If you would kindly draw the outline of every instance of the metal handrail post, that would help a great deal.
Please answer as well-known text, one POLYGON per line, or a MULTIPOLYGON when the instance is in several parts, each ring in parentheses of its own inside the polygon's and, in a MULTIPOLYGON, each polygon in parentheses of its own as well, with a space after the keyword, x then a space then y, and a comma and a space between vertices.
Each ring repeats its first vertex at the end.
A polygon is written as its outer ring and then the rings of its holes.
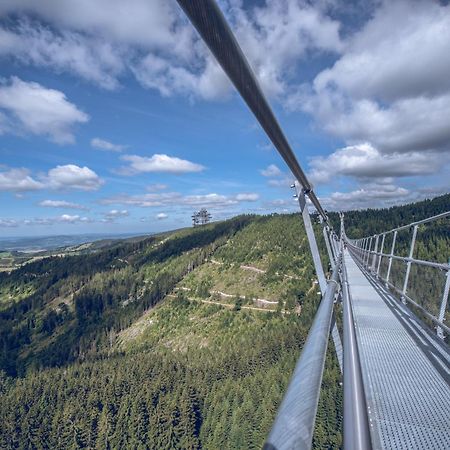
POLYGON ((381 263, 382 259, 382 255, 384 250, 385 236, 387 235, 383 234, 382 237, 381 245, 380 250, 380 254, 378 262, 377 273, 377 277, 379 277, 381 263))
POLYGON ((388 269, 386 277, 386 287, 388 287, 388 286, 390 275, 392 264, 392 260, 393 260, 392 256, 394 255, 394 251, 396 242, 397 235, 397 231, 398 230, 394 231, 393 239, 391 249, 389 260, 388 269))
MULTIPOLYGON (((409 255, 409 259, 407 263, 406 271, 405 276, 402 292, 402 296, 406 295, 407 290, 407 286, 408 284, 411 267, 411 260, 413 255, 415 244, 417 233, 418 225, 414 225, 413 233, 410 246, 409 255)), ((402 297, 402 301, 406 304, 406 300, 402 297)))
POLYGON ((368 239, 367 237, 363 239, 362 251, 361 256, 361 263, 364 263, 364 261, 366 254, 366 250, 368 243, 368 239))
MULTIPOLYGON (((450 284, 450 271, 449 269, 446 273, 446 280, 439 313, 438 318, 439 322, 443 323, 445 318, 445 313, 447 308, 447 304, 449 296, 450 284)), ((439 338, 444 339, 445 339, 444 331, 443 331, 442 327, 438 326, 437 329, 437 334, 439 338)))
POLYGON ((327 284, 325 274, 323 268, 317 243, 315 236, 313 227, 311 221, 310 215, 306 203, 306 198, 304 189, 299 187, 297 183, 295 183, 295 188, 296 186, 298 200, 307 236, 311 252, 313 259, 315 269, 319 284, 322 294, 323 294, 326 288, 327 284))
POLYGON ((378 247, 379 239, 379 235, 376 235, 375 242, 374 252, 372 260, 372 266, 371 268, 372 272, 375 272, 375 266, 377 258, 378 247))
MULTIPOLYGON (((321 292, 323 296, 327 287, 327 282, 320 256, 320 254, 310 216, 306 203, 306 197, 304 189, 299 186, 296 181, 294 185, 298 199, 301 212, 313 260, 321 292)), ((332 331, 332 337, 336 352, 336 355, 341 368, 343 364, 342 359, 342 345, 335 321, 333 322, 332 331)), ((335 268, 336 266, 330 256, 330 260, 335 268)), ((325 236, 325 242, 327 242, 327 238, 325 236)))
POLYGON ((364 264, 367 269, 369 266, 370 255, 372 250, 372 244, 373 236, 371 236, 368 241, 368 249, 366 257, 364 264))
POLYGON ((327 251, 332 269, 334 269, 335 263, 335 257, 334 252, 331 245, 329 233, 329 228, 325 225, 327 224, 323 223, 323 230, 322 228, 324 240, 326 245, 327 251))

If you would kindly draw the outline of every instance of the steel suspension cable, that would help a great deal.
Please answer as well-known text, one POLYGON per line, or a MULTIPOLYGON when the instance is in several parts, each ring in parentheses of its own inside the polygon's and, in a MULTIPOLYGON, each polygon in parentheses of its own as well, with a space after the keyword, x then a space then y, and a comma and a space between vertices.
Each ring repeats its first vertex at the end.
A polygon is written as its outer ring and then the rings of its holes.
POLYGON ((176 0, 191 21, 221 66, 243 98, 274 145, 308 196, 312 203, 324 220, 328 223, 328 219, 324 210, 314 192, 312 186, 297 160, 277 120, 264 95, 256 77, 231 30, 223 14, 214 0, 176 0))

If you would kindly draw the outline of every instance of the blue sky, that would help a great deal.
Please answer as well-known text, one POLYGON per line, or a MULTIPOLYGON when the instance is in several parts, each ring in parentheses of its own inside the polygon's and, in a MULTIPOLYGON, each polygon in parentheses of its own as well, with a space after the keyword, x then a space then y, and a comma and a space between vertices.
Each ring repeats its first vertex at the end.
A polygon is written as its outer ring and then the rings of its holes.
MULTIPOLYGON (((5 236, 86 233, 152 232, 189 225, 191 212, 206 206, 217 220, 243 212, 254 213, 285 212, 297 210, 289 188, 292 179, 285 165, 176 4, 170 0, 92 1, 4 0, 0 6, 0 235, 5 236)), ((380 207, 430 197, 449 191, 448 172, 450 133, 450 7, 422 1, 360 2, 282 0, 254 2, 224 1, 220 3, 254 69, 301 164, 309 174, 324 205, 330 209, 380 207)))

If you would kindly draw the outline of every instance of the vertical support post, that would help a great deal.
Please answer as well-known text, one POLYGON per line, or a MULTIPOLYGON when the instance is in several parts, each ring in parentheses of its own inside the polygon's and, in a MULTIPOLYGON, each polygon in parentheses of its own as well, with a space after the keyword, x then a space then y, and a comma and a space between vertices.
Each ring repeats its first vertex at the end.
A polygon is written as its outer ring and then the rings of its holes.
MULTIPOLYGON (((447 308, 447 304, 449 295, 450 285, 450 270, 448 270, 446 274, 446 281, 445 285, 442 299, 439 313, 438 320, 443 323, 445 318, 445 313, 447 308)), ((441 327, 439 325, 437 328, 437 334, 439 338, 444 339, 445 337, 444 333, 441 327)), ((450 265, 450 261, 449 259, 449 263, 450 265)))
POLYGON ((369 264, 371 248, 372 248, 372 243, 373 237, 369 237, 371 238, 368 238, 368 245, 366 257, 364 263, 364 264, 368 269, 369 264))
POLYGON ((336 322, 336 318, 334 312, 333 312, 331 328, 331 333, 335 349, 339 367, 342 376, 343 372, 343 348, 338 328, 336 322))
POLYGON ((404 296, 407 291, 407 286, 408 284, 411 267, 411 259, 413 255, 414 249, 417 233, 418 225, 414 225, 413 233, 410 246, 409 255, 409 259, 407 263, 406 271, 405 276, 402 292, 402 300, 405 305, 406 303, 404 296))
MULTIPOLYGON (((312 255, 315 268, 318 279, 319 285, 323 296, 326 290, 327 284, 316 240, 309 212, 306 206, 306 198, 304 189, 301 188, 297 194, 300 208, 310 248, 312 255)), ((297 183, 295 185, 297 188, 297 183)))
POLYGON ((364 238, 362 242, 361 251, 361 256, 360 260, 362 264, 363 263, 365 258, 366 252, 367 242, 367 238, 364 238))
POLYGON ((397 235, 397 231, 394 231, 393 239, 389 259, 388 269, 386 277, 386 287, 388 287, 389 280, 392 264, 392 263, 396 241, 397 235))
POLYGON ((378 262, 377 272, 377 276, 379 279, 379 275, 382 258, 382 254, 384 250, 385 236, 387 235, 383 234, 382 237, 381 245, 380 250, 380 254, 378 262))
POLYGON ((332 248, 330 242, 329 230, 325 223, 323 225, 323 235, 325 242, 330 261, 331 266, 334 271, 335 261, 335 256, 332 248))
MULTIPOLYGON (((324 298, 327 288, 327 280, 326 280, 314 232, 309 212, 306 203, 306 196, 303 188, 298 190, 297 182, 294 187, 296 187, 298 200, 308 239, 319 284, 322 295, 322 299, 324 298)), ((343 348, 335 321, 332 325, 332 335, 337 357, 342 371, 343 364, 342 359, 342 351, 338 350, 343 348)), ((326 238, 324 242, 328 242, 326 238)))
POLYGON ((373 254, 371 270, 373 272, 375 272, 375 266, 378 255, 377 256, 378 251, 379 235, 376 235, 375 241, 374 254, 373 254))

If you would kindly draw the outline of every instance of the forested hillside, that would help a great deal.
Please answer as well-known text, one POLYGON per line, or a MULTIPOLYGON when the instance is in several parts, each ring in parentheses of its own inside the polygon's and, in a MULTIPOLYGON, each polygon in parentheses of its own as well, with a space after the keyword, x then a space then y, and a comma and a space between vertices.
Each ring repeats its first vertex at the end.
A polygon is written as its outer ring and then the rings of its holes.
MULTIPOLYGON (((224 222, 115 246, 87 255, 44 259, 0 275, 1 303, 0 320, 1 375, 0 448, 260 448, 269 430, 306 336, 320 298, 303 229, 298 215, 274 216, 265 217, 243 216, 224 222)), ((341 391, 337 364, 330 350, 315 437, 316 448, 339 448, 341 441, 341 391)))

